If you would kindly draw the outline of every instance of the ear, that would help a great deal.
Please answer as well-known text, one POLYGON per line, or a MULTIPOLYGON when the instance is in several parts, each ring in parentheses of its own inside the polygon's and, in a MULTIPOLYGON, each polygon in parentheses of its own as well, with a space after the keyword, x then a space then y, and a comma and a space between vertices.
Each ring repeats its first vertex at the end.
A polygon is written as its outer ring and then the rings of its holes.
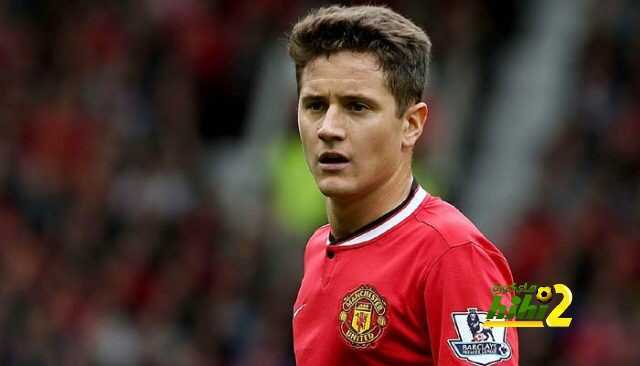
POLYGON ((403 116, 402 148, 413 148, 423 131, 423 129, 428 117, 428 108, 425 102, 420 102, 408 107, 403 116))

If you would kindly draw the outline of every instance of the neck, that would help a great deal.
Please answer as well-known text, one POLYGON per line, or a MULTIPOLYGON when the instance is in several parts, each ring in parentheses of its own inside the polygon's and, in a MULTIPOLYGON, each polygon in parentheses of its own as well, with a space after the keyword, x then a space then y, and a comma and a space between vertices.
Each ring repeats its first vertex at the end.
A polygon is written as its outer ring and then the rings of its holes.
POLYGON ((407 197, 410 193, 412 181, 412 176, 410 172, 389 180, 384 184, 367 193, 361 197, 347 200, 342 200, 330 198, 327 201, 327 210, 328 220, 331 227, 331 231, 334 237, 339 240, 346 237, 360 228, 382 216, 401 204, 407 197))

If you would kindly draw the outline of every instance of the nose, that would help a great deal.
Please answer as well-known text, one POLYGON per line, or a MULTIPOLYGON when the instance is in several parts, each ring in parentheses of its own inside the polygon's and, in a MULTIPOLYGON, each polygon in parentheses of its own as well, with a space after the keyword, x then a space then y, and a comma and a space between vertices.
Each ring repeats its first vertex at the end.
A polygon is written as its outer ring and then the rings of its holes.
POLYGON ((318 130, 318 136, 322 141, 326 142, 341 141, 345 139, 346 133, 341 119, 342 117, 337 107, 333 106, 330 106, 324 116, 320 126, 318 130))

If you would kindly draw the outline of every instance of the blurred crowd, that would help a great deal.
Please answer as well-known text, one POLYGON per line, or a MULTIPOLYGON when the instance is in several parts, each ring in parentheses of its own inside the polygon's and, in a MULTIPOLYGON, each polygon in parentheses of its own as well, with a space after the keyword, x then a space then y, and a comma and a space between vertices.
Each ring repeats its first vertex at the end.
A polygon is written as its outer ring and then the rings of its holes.
POLYGON ((0 3, 0 365, 145 365, 290 364, 289 326, 290 300, 295 293, 295 280, 285 286, 270 280, 262 242, 254 242, 228 231, 225 214, 217 208, 215 186, 208 184, 200 166, 206 146, 242 136, 245 106, 259 43, 283 29, 292 19, 277 1, 226 1, 211 5, 202 1, 69 1, 11 1, 0 3))
MULTIPOLYGON (((252 223, 228 214, 220 203, 220 193, 206 172, 207 152, 222 143, 241 141, 260 57, 267 43, 281 38, 295 19, 320 1, 253 0, 205 2, 200 0, 94 1, 0 1, 0 365, 292 365, 291 308, 297 289, 305 238, 290 232, 274 218, 252 223), (242 235, 242 226, 258 227, 258 236, 242 235), (272 241, 289 242, 286 253, 272 241)), ((621 365, 637 363, 640 357, 633 344, 640 328, 639 164, 640 160, 640 19, 622 7, 594 20, 579 60, 581 74, 575 85, 575 98, 555 140, 541 161, 537 202, 522 218, 505 249, 517 280, 565 282, 574 290, 574 325, 566 331, 521 331, 523 364, 599 365, 609 361, 621 365)), ((410 15, 431 34, 435 50, 434 73, 456 48, 466 48, 481 70, 493 70, 494 54, 518 32, 517 7, 504 7, 493 1, 400 1, 386 2, 410 15)), ((295 104, 293 100, 290 127, 295 129, 295 104)), ((483 77, 490 86, 491 72, 483 77)))
POLYGON ((549 285, 565 282, 573 291, 573 301, 565 316, 575 317, 569 329, 561 330, 524 329, 520 331, 523 365, 566 365, 585 366, 610 364, 621 365, 640 365, 640 349, 632 345, 640 333, 640 5, 624 1, 594 6, 590 14, 588 33, 574 66, 579 70, 573 87, 572 100, 558 126, 558 132, 540 161, 538 189, 532 204, 513 231, 511 242, 506 253, 517 281, 549 285))

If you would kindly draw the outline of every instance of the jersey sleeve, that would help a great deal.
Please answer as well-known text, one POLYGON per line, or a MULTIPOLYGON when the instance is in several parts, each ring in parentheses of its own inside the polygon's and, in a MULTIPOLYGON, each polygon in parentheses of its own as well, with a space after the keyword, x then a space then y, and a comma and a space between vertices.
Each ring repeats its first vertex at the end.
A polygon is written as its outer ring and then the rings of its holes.
MULTIPOLYGON (((499 252, 489 253, 478 244, 470 242, 449 248, 427 271, 425 275, 424 300, 430 344, 435 365, 441 366, 458 365, 518 365, 518 342, 516 328, 485 328, 482 324, 485 320, 493 299, 492 289, 496 284, 509 285, 514 282, 506 260, 499 252)), ((509 296, 504 296, 503 304, 510 304, 511 300, 509 296)))

